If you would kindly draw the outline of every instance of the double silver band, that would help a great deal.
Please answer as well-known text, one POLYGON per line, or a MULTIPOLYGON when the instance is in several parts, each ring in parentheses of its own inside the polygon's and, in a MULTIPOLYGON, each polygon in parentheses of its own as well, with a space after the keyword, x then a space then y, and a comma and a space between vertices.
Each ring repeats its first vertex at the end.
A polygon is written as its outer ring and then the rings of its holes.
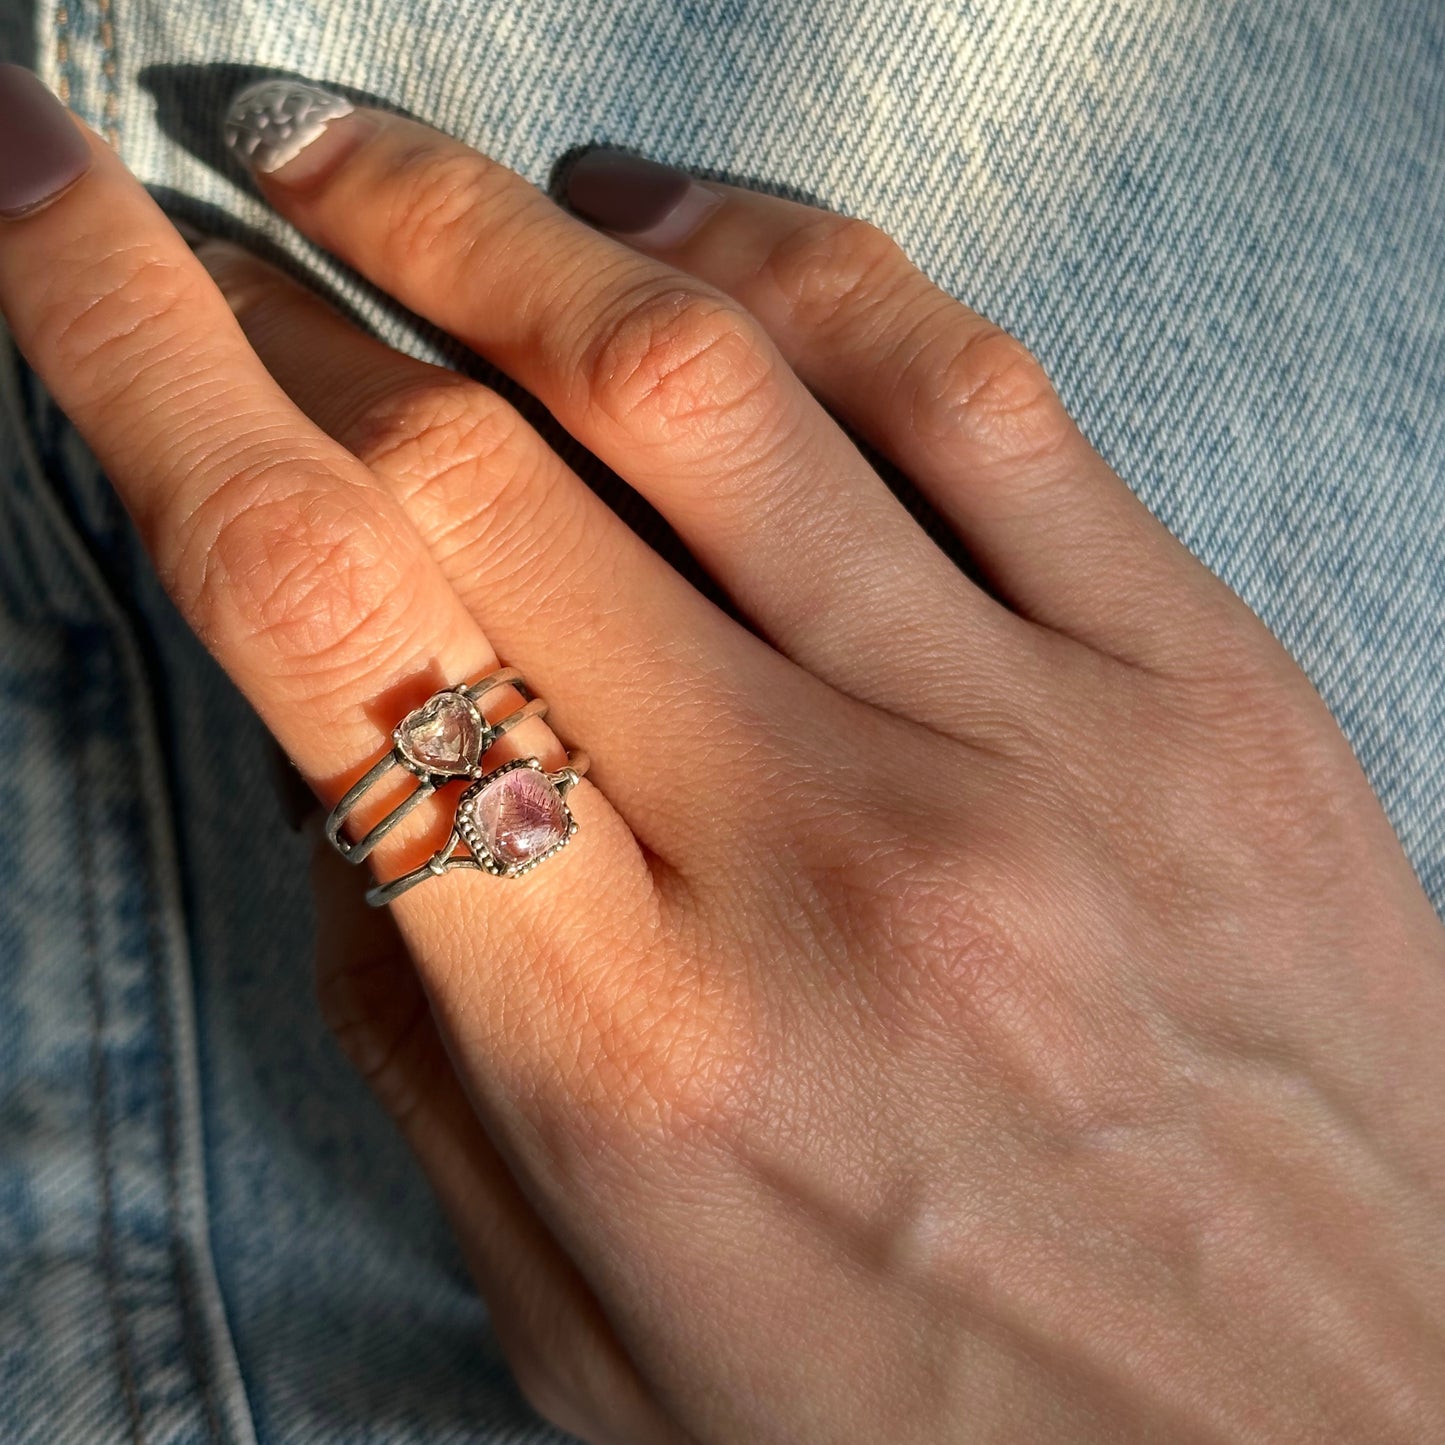
POLYGON ((362 863, 379 842, 422 802, 452 777, 481 776, 480 757, 503 736, 528 718, 546 716, 547 706, 541 699, 533 698, 518 669, 508 667, 494 671, 473 683, 450 689, 475 704, 489 692, 508 686, 516 688, 526 700, 523 707, 496 723, 483 722, 476 767, 451 773, 425 771, 405 756, 400 743, 401 724, 393 733, 394 746, 351 787, 331 811, 325 822, 325 836, 347 862, 362 863), (418 787, 368 831, 364 837, 353 844, 340 835, 346 818, 374 784, 399 766, 419 779, 418 787))

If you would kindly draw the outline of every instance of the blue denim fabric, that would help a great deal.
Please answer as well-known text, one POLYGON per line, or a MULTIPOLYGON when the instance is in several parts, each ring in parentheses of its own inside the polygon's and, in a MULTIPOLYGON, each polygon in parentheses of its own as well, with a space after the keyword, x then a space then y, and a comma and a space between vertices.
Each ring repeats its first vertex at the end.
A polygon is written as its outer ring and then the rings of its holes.
MULTIPOLYGON (((703 171, 806 193, 887 226, 938 280, 1021 336, 1041 355, 1087 433, 1158 514, 1265 618, 1304 666, 1344 727, 1438 909, 1445 904, 1445 10, 1433 0, 1187 0, 1162 6, 1021 0, 624 4, 614 0, 356 0, 348 7, 283 0, 66 0, 39 10, 0 0, 0 56, 34 64, 177 214, 261 246, 335 295, 392 343, 437 360, 457 353, 270 216, 220 152, 215 123, 233 86, 261 67, 296 73, 388 99, 486 149, 540 183, 569 148, 606 140, 703 171)), ((264 731, 161 594, 124 512, 83 446, 5 341, 0 347, 0 920, 0 1440, 7 1442, 521 1442, 559 1439, 520 1400, 436 1208, 401 1147, 325 1035, 310 997, 311 924, 302 843, 285 829, 269 785, 264 731)))

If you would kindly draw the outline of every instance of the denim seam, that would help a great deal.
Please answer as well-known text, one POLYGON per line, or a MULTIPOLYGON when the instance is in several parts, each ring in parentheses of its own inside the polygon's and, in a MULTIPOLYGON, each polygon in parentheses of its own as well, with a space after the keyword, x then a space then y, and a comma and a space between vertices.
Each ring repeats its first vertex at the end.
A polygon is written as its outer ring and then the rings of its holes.
MULTIPOLYGON (((173 996, 191 997, 189 945, 183 925, 170 927, 157 906, 158 895, 166 893, 179 917, 178 851, 154 709, 151 678, 133 631, 133 620, 62 504, 41 465, 17 381, 17 351, 0 320, 0 343, 7 354, 0 363, 0 401, 11 413, 21 462, 31 477, 36 501, 79 580, 95 599, 126 683, 141 800, 149 825, 146 852, 150 867, 146 931, 152 943, 155 988, 169 1005, 173 996)), ((211 1346, 206 1353, 225 1378, 222 1387, 227 1408, 218 1410, 212 1370, 198 1374, 211 1439, 238 1445, 256 1445, 255 1429, 211 1253, 208 1207, 199 1114, 184 1108, 181 1097, 200 1098, 195 1027, 186 1010, 166 1008, 160 1023, 168 1029, 161 1050, 171 1126, 166 1130, 168 1222, 175 1256, 194 1265, 177 1283, 189 1305, 182 1317, 196 1322, 211 1346), (193 1184, 186 1196, 194 1202, 190 1230, 183 1229, 179 1154, 183 1137, 191 1141, 193 1184), (187 1277, 199 1288, 203 1299, 199 1309, 184 1289, 187 1277), (177 1057, 189 1095, 177 1097, 177 1057)), ((59 421, 59 410, 44 387, 39 391, 59 421)), ((194 1359, 194 1341, 187 1339, 187 1354, 194 1359)))
POLYGON ((89 813, 88 750, 81 750, 76 777, 77 841, 86 986, 90 1004, 91 1119, 98 1167, 100 1271, 105 1302, 111 1321, 115 1364, 131 1440, 141 1445, 144 1431, 127 1320, 119 1295, 115 1218, 115 1187, 110 1118, 110 1083, 105 1041, 107 1013, 99 947, 96 902, 98 887, 89 813))
POLYGON ((57 89, 61 100, 68 105, 72 104, 75 90, 71 32, 68 0, 56 0, 52 13, 52 26, 54 33, 54 47, 57 69, 57 89))
POLYGON ((99 35, 102 49, 101 66, 103 81, 102 130, 111 146, 118 151, 120 147, 118 72, 118 60, 112 11, 113 0, 96 0, 99 16, 99 35))
MULTIPOLYGON (((158 905, 163 889, 153 848, 146 850, 144 862, 149 884, 146 891, 146 926, 150 949, 152 989, 160 1035, 168 1044, 159 1052, 162 1087, 162 1148, 166 1166, 165 1195, 172 1268, 181 1320, 182 1344, 199 1397, 211 1445, 224 1445, 224 1436, 214 1394, 209 1355, 199 1346, 202 1328, 186 1240, 181 1182, 179 1089, 172 1049, 177 1046, 177 1022, 164 962, 168 955, 158 905)), ((113 0, 96 0, 103 81, 103 130, 111 146, 120 153, 118 54, 113 0)), ((147 719, 154 738, 156 716, 152 708, 147 719)), ((199 1099, 199 1078, 192 1080, 199 1099)), ((204 1168, 198 1186, 204 1191, 204 1168)))
MULTIPOLYGON (((208 1359, 197 1346, 201 1330, 189 1264, 183 1218, 178 1108, 179 1088, 173 1055, 178 1027, 163 963, 168 955, 157 901, 164 888, 152 848, 146 850, 144 863, 147 879, 145 910, 151 982, 159 1034, 166 1043, 159 1052, 159 1069, 161 1078, 162 1150, 166 1168, 165 1197, 172 1271, 181 1318, 182 1344, 201 1401, 209 1440, 215 1445, 225 1445, 216 1405, 208 1359)), ((154 726, 153 711, 147 720, 154 726)), ((149 811, 160 813, 159 804, 149 811)))

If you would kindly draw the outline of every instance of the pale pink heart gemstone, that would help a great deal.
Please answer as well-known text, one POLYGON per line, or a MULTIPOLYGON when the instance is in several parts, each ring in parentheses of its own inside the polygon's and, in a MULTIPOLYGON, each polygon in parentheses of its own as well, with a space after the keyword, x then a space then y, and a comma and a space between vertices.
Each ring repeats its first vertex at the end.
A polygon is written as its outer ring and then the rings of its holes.
POLYGON ((480 754, 481 733, 475 712, 466 699, 455 693, 442 693, 408 715, 398 729, 398 742, 402 750, 410 759, 429 771, 445 774, 464 773, 472 769, 480 754))
POLYGON ((523 766, 506 772, 482 789, 471 802, 471 811, 481 837, 492 857, 505 868, 527 863, 551 849, 566 836, 568 824, 563 802, 555 786, 538 770, 523 766))

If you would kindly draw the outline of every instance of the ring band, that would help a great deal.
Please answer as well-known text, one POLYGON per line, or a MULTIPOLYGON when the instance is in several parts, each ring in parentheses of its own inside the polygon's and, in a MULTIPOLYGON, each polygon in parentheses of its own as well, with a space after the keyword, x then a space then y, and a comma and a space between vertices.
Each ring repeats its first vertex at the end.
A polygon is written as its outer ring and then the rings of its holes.
POLYGON ((548 773, 537 758, 517 759, 479 777, 458 799, 456 819, 446 843, 426 863, 388 882, 371 885, 365 895, 367 904, 381 908, 418 883, 457 868, 479 869, 500 877, 516 877, 528 872, 567 844, 578 829, 565 797, 587 771, 589 760, 585 751, 569 752, 567 767, 548 773))
POLYGON ((527 719, 546 716, 547 703, 531 696, 519 670, 508 666, 472 682, 438 692, 403 718, 392 731, 393 746, 343 795, 325 820, 325 837, 348 862, 359 863, 419 804, 452 778, 482 777, 482 756, 507 733, 527 719), (341 836, 343 822, 372 786, 396 767, 404 768, 419 778, 419 785, 354 844, 341 836), (515 687, 526 700, 523 706, 498 722, 488 722, 477 705, 487 693, 506 686, 515 687))

